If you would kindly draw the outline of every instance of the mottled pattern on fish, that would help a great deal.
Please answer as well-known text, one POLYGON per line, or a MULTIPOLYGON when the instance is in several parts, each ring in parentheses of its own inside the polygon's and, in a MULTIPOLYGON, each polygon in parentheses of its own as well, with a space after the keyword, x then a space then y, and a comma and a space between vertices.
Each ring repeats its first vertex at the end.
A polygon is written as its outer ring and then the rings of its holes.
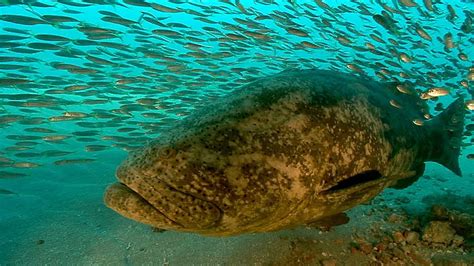
MULTIPOLYGON (((432 138, 448 143, 447 133, 439 118, 428 122, 422 127, 412 123, 412 117, 423 117, 426 105, 416 95, 398 92, 396 83, 384 84, 350 75, 330 71, 310 70, 301 71, 295 70, 257 80, 187 118, 140 151, 132 153, 129 159, 122 164, 117 171, 118 180, 129 188, 119 184, 111 186, 106 196, 106 204, 126 216, 157 227, 213 235, 229 235, 250 232, 265 232, 298 225, 339 213, 370 199, 386 187, 399 185, 400 180, 413 182, 424 170, 424 161, 436 161, 447 165, 432 138), (358 184, 343 182, 357 175, 374 178, 358 184), (389 104, 394 98, 403 108, 395 108, 389 104)), ((456 145, 450 154, 457 162, 446 166, 458 173, 457 158, 462 129, 463 103, 460 99, 454 105, 455 111, 456 145)))

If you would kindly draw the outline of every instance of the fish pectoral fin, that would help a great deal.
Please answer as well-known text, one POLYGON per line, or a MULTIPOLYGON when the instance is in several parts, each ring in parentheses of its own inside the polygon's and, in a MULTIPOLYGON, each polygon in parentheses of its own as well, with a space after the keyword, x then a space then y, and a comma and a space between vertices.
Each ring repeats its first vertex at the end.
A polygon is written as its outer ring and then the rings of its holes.
POLYGON ((423 175, 425 168, 425 164, 423 163, 414 169, 416 170, 411 171, 415 173, 414 174, 406 178, 404 178, 397 180, 394 184, 390 186, 390 188, 401 189, 403 189, 411 185, 415 182, 423 175))
POLYGON ((332 227, 345 224, 349 222, 350 220, 346 213, 341 212, 333 215, 329 216, 307 223, 306 226, 314 228, 317 228, 324 231, 329 231, 332 227))

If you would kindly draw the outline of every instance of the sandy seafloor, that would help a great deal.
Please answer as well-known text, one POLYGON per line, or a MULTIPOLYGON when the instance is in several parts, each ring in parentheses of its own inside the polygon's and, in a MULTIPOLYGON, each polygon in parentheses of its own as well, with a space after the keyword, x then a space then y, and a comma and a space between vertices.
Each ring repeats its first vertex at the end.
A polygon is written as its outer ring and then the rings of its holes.
POLYGON ((327 232, 312 227, 302 226, 295 229, 276 232, 221 238, 205 237, 193 234, 170 232, 155 232, 149 227, 124 218, 104 206, 102 199, 104 188, 115 180, 114 173, 116 167, 127 154, 115 151, 98 152, 96 162, 90 163, 35 168, 29 171, 30 176, 13 179, 0 179, 0 187, 17 192, 13 195, 0 195, 0 265, 77 264, 81 265, 98 264, 133 265, 289 265, 377 265, 384 263, 390 265, 474 265, 474 250, 472 242, 467 239, 460 246, 431 244, 420 239, 410 243, 396 238, 410 230, 422 233, 422 229, 416 229, 415 220, 428 220, 421 223, 420 228, 430 221, 430 208, 433 203, 440 203, 450 209, 456 209, 474 217, 474 168, 471 161, 461 157, 463 177, 457 177, 441 166, 430 162, 424 176, 415 184, 404 190, 389 189, 368 204, 360 206, 348 212, 351 221, 347 224, 336 227, 327 232))

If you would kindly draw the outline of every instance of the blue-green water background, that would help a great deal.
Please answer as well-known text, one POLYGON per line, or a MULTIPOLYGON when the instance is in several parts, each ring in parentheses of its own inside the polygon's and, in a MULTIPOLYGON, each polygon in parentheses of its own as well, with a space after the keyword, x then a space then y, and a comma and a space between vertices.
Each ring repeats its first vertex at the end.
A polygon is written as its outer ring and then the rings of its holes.
MULTIPOLYGON (((449 1, 458 16, 453 23, 446 19, 448 2, 435 4, 436 12, 427 11, 420 0, 418 8, 402 8, 404 15, 393 15, 400 29, 407 34, 403 38, 394 36, 375 22, 370 15, 361 15, 357 10, 358 4, 368 7, 372 14, 379 14, 383 9, 373 1, 336 1, 329 6, 336 8, 345 5, 353 11, 334 15, 334 10, 320 8, 312 1, 296 1, 295 6, 284 0, 272 5, 241 0, 246 13, 234 6, 219 1, 190 1, 203 7, 184 3, 176 4, 164 1, 158 2, 169 7, 200 12, 216 24, 205 23, 189 12, 167 13, 147 7, 139 7, 125 3, 79 7, 48 1, 40 1, 53 7, 38 7, 21 4, 0 6, 0 15, 22 15, 37 18, 41 15, 59 15, 71 17, 79 21, 38 25, 22 25, 0 20, 0 34, 25 35, 8 32, 4 28, 14 28, 28 31, 27 39, 12 42, 19 47, 31 49, 28 45, 35 42, 46 42, 34 38, 38 34, 56 34, 72 40, 64 42, 47 42, 59 45, 62 49, 48 50, 37 49, 34 53, 18 53, 3 41, 0 50, 0 57, 17 57, 16 62, 0 62, 0 78, 15 77, 31 80, 25 84, 0 86, 0 117, 15 115, 11 121, 0 124, 0 170, 27 175, 19 178, 0 178, 0 187, 15 194, 0 194, 0 227, 4 240, 0 247, 0 261, 18 261, 19 255, 12 251, 24 248, 26 239, 48 238, 43 233, 63 227, 65 232, 74 228, 84 228, 83 240, 108 234, 108 222, 93 222, 104 218, 101 213, 106 212, 101 199, 105 186, 114 181, 114 170, 130 149, 159 136, 160 130, 170 127, 195 109, 219 98, 253 79, 282 71, 289 68, 319 68, 350 72, 346 64, 356 64, 369 76, 377 79, 375 62, 397 61, 402 67, 397 68, 387 65, 396 77, 400 70, 412 75, 411 81, 422 78, 432 86, 447 87, 452 90, 451 95, 440 98, 438 102, 430 102, 431 107, 441 101, 446 107, 460 91, 471 99, 469 90, 460 86, 474 62, 473 34, 462 34, 459 28, 466 17, 463 10, 473 10, 473 4, 457 1, 449 1), (95 45, 82 45, 76 40, 84 40, 88 37, 77 28, 86 24, 118 31, 117 38, 98 40, 95 45), (290 34, 275 19, 257 20, 254 10, 262 15, 286 14, 292 25, 307 32, 310 37, 301 37, 290 34), (143 33, 131 32, 132 28, 103 21, 99 11, 109 11, 127 19, 141 22, 134 25, 143 33), (252 23, 260 24, 269 40, 258 40, 247 35, 243 41, 218 40, 228 34, 245 35, 245 30, 254 31, 252 23), (189 36, 201 38, 205 57, 198 59, 187 54, 194 51, 186 47, 189 36), (55 63, 71 64, 96 71, 96 74, 77 74, 54 68, 55 63), (54 122, 49 119, 65 112, 84 112, 88 117, 66 121, 54 122), (106 82, 100 86, 91 86, 78 91, 64 91, 52 94, 48 90, 60 90, 72 85, 85 85, 92 81, 106 82), (447 32, 451 32, 457 47, 449 52, 443 52, 444 44, 440 41, 447 32), (431 34, 433 41, 424 40, 412 30, 416 22, 431 34), (353 47, 364 47, 366 42, 370 42, 387 55, 379 56, 353 47), (389 48, 413 57, 413 62, 405 63, 390 55, 389 48), (154 16, 167 27, 160 27, 140 18, 144 11, 154 16), (152 33, 156 28, 176 31, 181 37, 173 38, 152 33), (88 54, 111 61, 116 65, 94 64, 85 58, 88 54), (60 160, 87 158, 94 162, 59 165, 54 163, 60 160), (302 49, 297 46, 302 40, 323 46, 321 49, 302 49), (74 58, 55 55, 55 51, 72 51, 83 55, 74 58), (24 130, 33 127, 52 129, 55 133, 33 133, 24 130), (86 145, 107 145, 104 151, 86 151, 86 145), (50 157, 47 152, 52 150, 69 151, 70 155, 50 157), (387 43, 378 43, 368 36, 376 30, 387 43), (121 44, 128 49, 116 49, 101 45, 103 41, 121 44), (157 100, 151 106, 138 103, 143 97, 157 100), (341 35, 353 41, 350 45, 344 45, 336 40, 341 35), (30 94, 24 99, 10 99, 3 95, 30 94), (33 168, 14 167, 15 163, 35 163, 33 168), (83 102, 92 99, 104 99, 104 103, 92 105, 83 102), (60 141, 48 141, 47 137, 60 135, 66 138, 60 141), (412 45, 419 41, 425 44, 425 48, 413 50, 412 45), (469 56, 467 62, 458 58, 459 51, 469 56), (47 106, 27 106, 27 103, 41 103, 47 101, 47 106), (119 132, 118 128, 135 128, 130 132, 119 132), (205 26, 217 29, 221 33, 204 30, 205 26), (388 37, 399 41, 399 45, 390 44, 388 37), (429 14, 430 18, 421 16, 419 9, 429 14), (147 52, 159 54, 160 58, 152 58, 147 52), (322 24, 322 19, 330 20, 330 26, 322 24), (121 79, 130 79, 128 84, 120 84, 121 79), (249 26, 235 19, 249 20, 249 26), (87 140, 81 139, 81 133, 89 135, 87 140), (171 23, 181 23, 188 28, 176 26, 171 23), (16 65, 15 70, 1 65, 16 65), (435 68, 428 67, 425 62, 431 63, 435 68), (74 15, 68 10, 79 11, 74 15), (66 224, 58 224, 62 219, 66 224)), ((474 152, 471 146, 466 146, 460 155, 461 167, 466 176, 472 177, 473 165, 465 156, 474 152)), ((449 174, 445 169, 430 163, 431 171, 449 174)), ((69 249, 74 254, 72 246, 56 246, 56 250, 69 249)), ((106 215, 107 219, 122 219, 111 212, 106 215)), ((464 124, 470 124, 473 116, 469 113, 464 124)), ((464 137, 464 143, 471 143, 471 137, 464 137)), ((464 190, 472 191, 473 187, 462 186, 464 190)), ((110 223, 119 228, 124 224, 110 223)), ((387 1, 387 5, 394 6, 392 1, 387 1)))

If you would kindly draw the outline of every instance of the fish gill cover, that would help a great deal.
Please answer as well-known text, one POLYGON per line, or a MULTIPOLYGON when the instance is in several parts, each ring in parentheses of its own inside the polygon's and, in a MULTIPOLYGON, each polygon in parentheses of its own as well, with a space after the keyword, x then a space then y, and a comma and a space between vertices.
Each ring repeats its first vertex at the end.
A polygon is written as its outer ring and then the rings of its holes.
MULTIPOLYGON (((374 1, 232 0, 173 0, 165 1, 123 0, 44 1, 24 0, 0 0, 0 196, 5 198, 23 194, 42 195, 47 192, 32 189, 36 183, 55 173, 59 178, 48 180, 76 184, 85 178, 88 182, 101 184, 113 181, 101 169, 113 170, 125 153, 140 147, 200 108, 259 78, 290 69, 324 69, 350 73, 384 82, 395 82, 397 91, 416 95, 430 107, 422 118, 413 118, 413 125, 420 126, 444 110, 455 98, 464 97, 467 112, 462 146, 464 159, 474 160, 472 146, 474 125, 472 121, 474 69, 473 1, 418 1, 410 0, 374 1)), ((17 214, 11 209, 2 214, 10 218, 17 214)), ((390 101, 392 108, 399 108, 401 103, 390 101)), ((468 173, 472 168, 472 163, 465 166, 468 173)))

